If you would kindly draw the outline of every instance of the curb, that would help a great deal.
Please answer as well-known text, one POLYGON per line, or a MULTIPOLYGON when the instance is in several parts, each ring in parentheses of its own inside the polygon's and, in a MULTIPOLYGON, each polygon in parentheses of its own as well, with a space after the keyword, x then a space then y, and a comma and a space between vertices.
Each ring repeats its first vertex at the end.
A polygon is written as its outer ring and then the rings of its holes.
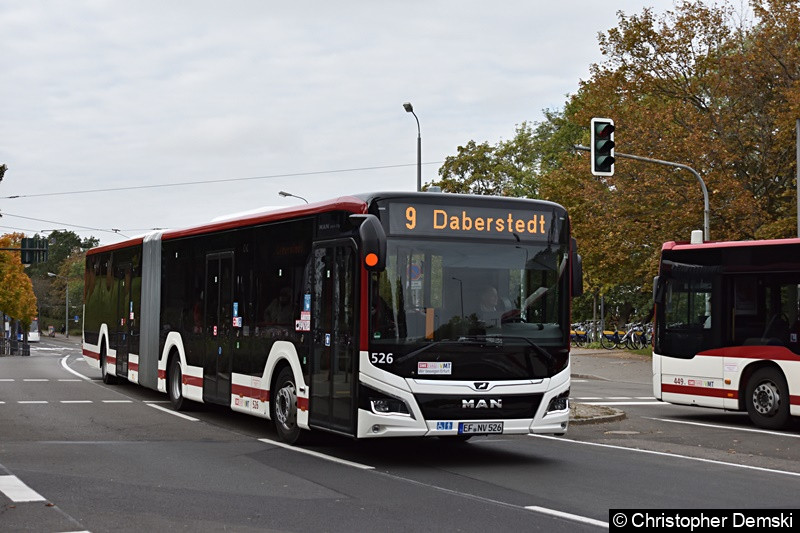
POLYGON ((604 406, 590 405, 571 402, 569 423, 572 425, 582 425, 595 424, 619 421, 626 418, 626 412, 612 407, 604 406))

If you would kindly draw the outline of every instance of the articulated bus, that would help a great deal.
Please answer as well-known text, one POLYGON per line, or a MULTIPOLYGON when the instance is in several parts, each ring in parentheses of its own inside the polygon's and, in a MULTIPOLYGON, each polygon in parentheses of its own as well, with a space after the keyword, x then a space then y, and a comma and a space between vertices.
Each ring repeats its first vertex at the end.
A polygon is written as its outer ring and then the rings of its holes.
POLYGON ((760 427, 774 429, 787 426, 791 417, 800 415, 800 297, 800 239, 793 239, 692 244, 667 243, 663 245, 659 273, 654 283, 655 321, 653 364, 654 397, 669 403, 717 408, 736 411, 746 411, 754 424, 760 427))
POLYGON ((465 440, 475 434, 563 434, 568 427, 570 298, 582 290, 580 262, 564 208, 547 201, 434 193, 375 193, 245 216, 188 229, 152 233, 140 238, 89 250, 86 260, 83 353, 88 364, 99 369, 106 384, 122 379, 166 393, 175 409, 182 410, 191 402, 221 404, 237 411, 273 420, 280 439, 292 444, 313 428, 355 437, 436 436, 465 440))

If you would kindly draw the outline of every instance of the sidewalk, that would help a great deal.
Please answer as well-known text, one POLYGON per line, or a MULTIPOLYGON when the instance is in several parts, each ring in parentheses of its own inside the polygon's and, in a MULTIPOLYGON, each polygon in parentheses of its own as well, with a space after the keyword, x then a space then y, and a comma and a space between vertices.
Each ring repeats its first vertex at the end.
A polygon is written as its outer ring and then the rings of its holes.
MULTIPOLYGON (((626 382, 648 384, 652 382, 652 357, 639 355, 625 350, 603 350, 577 348, 573 347, 571 351, 571 377, 577 379, 589 379, 610 380, 626 382)), ((622 410, 611 407, 581 404, 576 402, 571 402, 570 424, 586 424, 610 422, 624 419, 626 415, 622 410)))

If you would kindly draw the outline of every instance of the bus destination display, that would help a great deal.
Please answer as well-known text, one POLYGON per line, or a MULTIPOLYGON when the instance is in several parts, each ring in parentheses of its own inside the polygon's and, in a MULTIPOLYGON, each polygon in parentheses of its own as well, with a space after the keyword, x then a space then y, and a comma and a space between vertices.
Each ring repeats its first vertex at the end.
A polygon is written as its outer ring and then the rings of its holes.
POLYGON ((495 238, 516 236, 521 239, 545 239, 549 231, 550 220, 544 213, 504 208, 466 206, 443 206, 428 204, 391 203, 389 207, 389 232, 394 235, 486 237, 495 238))

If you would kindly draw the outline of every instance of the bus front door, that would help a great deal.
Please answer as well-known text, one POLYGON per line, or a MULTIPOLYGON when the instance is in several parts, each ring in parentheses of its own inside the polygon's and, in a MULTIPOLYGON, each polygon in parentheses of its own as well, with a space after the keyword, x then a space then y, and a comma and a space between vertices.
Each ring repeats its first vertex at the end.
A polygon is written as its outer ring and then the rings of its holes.
POLYGON ((221 252, 207 255, 206 264, 204 327, 204 347, 203 402, 230 404, 232 354, 231 346, 234 329, 232 323, 233 291, 233 252, 221 252))
POLYGON ((355 395, 357 342, 356 329, 356 269, 358 265, 354 243, 349 240, 316 245, 313 252, 312 337, 313 341, 309 420, 311 425, 350 434, 354 433, 355 395))

